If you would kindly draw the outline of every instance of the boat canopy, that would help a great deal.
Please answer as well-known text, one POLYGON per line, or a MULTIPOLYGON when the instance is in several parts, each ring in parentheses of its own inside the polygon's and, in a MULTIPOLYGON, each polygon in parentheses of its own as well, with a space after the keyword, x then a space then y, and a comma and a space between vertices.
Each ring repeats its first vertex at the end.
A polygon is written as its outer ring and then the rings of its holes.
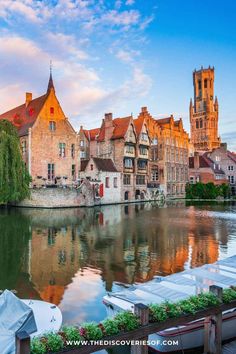
POLYGON ((18 298, 9 290, 5 290, 0 296, 0 354, 15 354, 15 337, 18 332, 25 331, 30 334, 38 330, 35 321, 34 315, 32 309, 23 302, 18 298))
POLYGON ((209 285, 217 285, 223 288, 227 288, 231 286, 236 286, 236 255, 223 260, 192 269, 188 269, 182 272, 163 277, 157 277, 146 283, 132 285, 128 289, 108 294, 110 295, 103 298, 112 304, 112 298, 116 298, 133 304, 142 303, 147 305, 153 303, 161 303, 165 301, 169 301, 174 302, 188 298, 190 296, 200 294, 198 293, 209 291, 209 285))

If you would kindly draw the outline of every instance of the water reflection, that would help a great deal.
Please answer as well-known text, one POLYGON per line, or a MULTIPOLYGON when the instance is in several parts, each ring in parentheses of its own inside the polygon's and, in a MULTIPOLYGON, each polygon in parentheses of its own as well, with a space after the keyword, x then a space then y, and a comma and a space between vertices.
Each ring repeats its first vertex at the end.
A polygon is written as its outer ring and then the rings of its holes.
POLYGON ((64 321, 70 323, 82 322, 86 320, 100 320, 105 317, 105 309, 102 303, 102 298, 106 291, 118 288, 117 282, 128 283, 148 281, 156 275, 165 275, 207 263, 211 263, 219 259, 236 253, 236 205, 211 205, 200 206, 184 205, 184 201, 160 207, 156 204, 124 205, 85 209, 45 210, 22 209, 0 210, 0 289, 17 289, 19 297, 27 297, 38 298, 58 304, 63 312, 64 321))

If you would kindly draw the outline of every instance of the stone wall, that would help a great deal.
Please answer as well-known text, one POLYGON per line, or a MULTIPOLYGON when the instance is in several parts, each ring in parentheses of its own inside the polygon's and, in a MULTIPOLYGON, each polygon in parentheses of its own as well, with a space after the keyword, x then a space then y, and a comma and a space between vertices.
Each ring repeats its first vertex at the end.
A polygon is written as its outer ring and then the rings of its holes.
POLYGON ((43 188, 31 189, 31 193, 30 198, 26 199, 23 201, 17 204, 17 206, 25 207, 48 208, 56 208, 73 207, 94 206, 94 193, 91 184, 86 181, 84 181, 82 185, 78 189, 72 188, 43 188))

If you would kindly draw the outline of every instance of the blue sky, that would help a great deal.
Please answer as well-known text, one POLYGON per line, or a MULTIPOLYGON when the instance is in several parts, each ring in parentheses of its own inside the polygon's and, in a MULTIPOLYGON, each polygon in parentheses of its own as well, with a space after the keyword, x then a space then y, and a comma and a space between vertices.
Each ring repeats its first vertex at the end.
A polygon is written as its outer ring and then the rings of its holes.
POLYGON ((58 97, 66 114, 76 129, 81 125, 90 128, 99 126, 104 113, 111 111, 116 116, 137 115, 141 106, 147 106, 153 117, 162 117, 173 113, 176 118, 183 117, 185 129, 189 131, 188 112, 189 101, 193 94, 192 71, 201 66, 215 65, 215 93, 218 97, 220 110, 219 130, 223 141, 228 141, 230 149, 236 150, 235 84, 236 80, 236 27, 235 22, 236 4, 234 0, 221 1, 214 0, 76 0, 0 0, 0 113, 23 102, 25 91, 32 91, 34 97, 45 92, 49 73, 49 61, 53 60, 53 75, 58 97))

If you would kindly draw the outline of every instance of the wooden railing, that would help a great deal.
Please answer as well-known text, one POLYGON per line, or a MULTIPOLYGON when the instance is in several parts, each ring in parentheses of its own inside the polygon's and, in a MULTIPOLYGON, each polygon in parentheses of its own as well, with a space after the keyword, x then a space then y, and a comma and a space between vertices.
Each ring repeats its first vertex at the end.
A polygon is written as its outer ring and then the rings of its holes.
MULTIPOLYGON (((172 318, 162 322, 154 323, 149 323, 149 309, 146 305, 140 304, 136 304, 134 308, 135 313, 139 317, 141 326, 140 328, 121 334, 103 338, 103 341, 131 341, 133 340, 146 341, 149 335, 173 327, 186 325, 188 322, 199 320, 204 318, 204 353, 215 354, 222 354, 222 312, 235 308, 236 308, 236 300, 228 304, 222 304, 199 311, 195 314, 189 314, 176 318, 172 318)), ((66 353, 69 354, 89 354, 104 349, 110 348, 112 344, 94 345, 89 344, 87 345, 71 349, 69 348, 57 353, 58 354, 66 353)), ((16 338, 16 354, 30 354, 30 339, 27 333, 19 333, 16 338)), ((147 345, 131 345, 131 354, 148 354, 148 349, 147 345)), ((212 285, 214 286, 210 286, 210 291, 213 292, 222 302, 222 288, 212 285)))

